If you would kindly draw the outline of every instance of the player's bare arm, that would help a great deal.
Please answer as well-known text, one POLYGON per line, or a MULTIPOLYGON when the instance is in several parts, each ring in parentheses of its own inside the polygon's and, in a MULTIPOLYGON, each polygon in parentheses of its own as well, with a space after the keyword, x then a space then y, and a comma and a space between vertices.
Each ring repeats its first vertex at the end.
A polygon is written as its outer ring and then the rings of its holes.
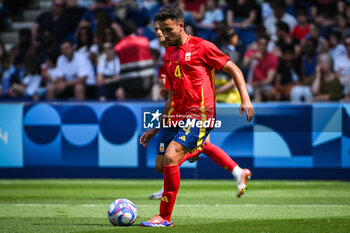
POLYGON ((222 70, 232 76, 233 80, 239 91, 241 98, 242 102, 240 108, 240 116, 244 115, 243 114, 243 110, 246 113, 248 122, 250 122, 255 114, 254 109, 251 103, 244 77, 241 71, 232 61, 228 61, 222 68, 222 70))
MULTIPOLYGON (((139 142, 142 146, 147 147, 150 140, 150 139, 157 135, 157 134, 159 131, 159 129, 150 129, 143 133, 139 140, 139 142)), ((172 99, 173 90, 169 90, 169 96, 165 104, 161 117, 161 122, 163 122, 163 120, 164 116, 168 113, 171 107, 172 99)))

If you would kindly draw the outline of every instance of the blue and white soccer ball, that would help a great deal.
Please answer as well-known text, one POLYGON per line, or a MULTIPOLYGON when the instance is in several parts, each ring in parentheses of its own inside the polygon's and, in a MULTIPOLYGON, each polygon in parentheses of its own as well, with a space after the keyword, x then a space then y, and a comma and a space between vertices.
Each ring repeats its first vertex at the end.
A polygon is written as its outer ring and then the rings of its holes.
POLYGON ((108 212, 108 218, 111 223, 116 226, 131 226, 135 221, 137 217, 137 210, 135 206, 132 202, 127 199, 118 199, 111 203, 109 207, 108 212))

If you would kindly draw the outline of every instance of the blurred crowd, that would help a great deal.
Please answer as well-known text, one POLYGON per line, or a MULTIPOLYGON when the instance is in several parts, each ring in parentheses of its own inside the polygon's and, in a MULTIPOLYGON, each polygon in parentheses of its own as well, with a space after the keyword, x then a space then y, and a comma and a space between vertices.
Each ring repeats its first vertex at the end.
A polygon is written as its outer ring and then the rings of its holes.
MULTIPOLYGON (((19 42, 7 51, 0 41, 0 99, 73 100, 96 99, 102 101, 110 99, 145 99, 160 100, 167 97, 164 89, 163 58, 165 51, 154 30, 153 17, 163 6, 178 5, 185 13, 185 29, 187 33, 213 42, 240 67, 245 76, 249 93, 254 101, 284 101, 301 102, 324 101, 350 101, 350 0, 344 0, 269 0, 136 0, 52 0, 51 10, 40 14, 31 28, 19 29, 19 42)), ((216 74, 217 102, 240 103, 240 96, 231 78, 219 70, 216 74)), ((3 0, 0 9, 0 28, 4 29, 9 20, 16 20, 19 14, 31 1, 3 0)))

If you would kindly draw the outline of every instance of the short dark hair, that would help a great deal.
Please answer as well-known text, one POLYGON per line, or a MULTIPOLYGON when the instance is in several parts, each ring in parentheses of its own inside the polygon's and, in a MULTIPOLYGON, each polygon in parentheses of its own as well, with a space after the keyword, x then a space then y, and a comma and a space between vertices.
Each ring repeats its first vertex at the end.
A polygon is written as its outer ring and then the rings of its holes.
POLYGON ((297 18, 299 16, 308 16, 308 13, 306 8, 304 7, 299 7, 298 9, 297 7, 296 14, 297 18))
POLYGON ((270 41, 270 37, 265 33, 261 33, 263 34, 259 34, 257 37, 257 40, 255 41, 259 41, 260 39, 264 39, 268 41, 269 42, 270 41))
POLYGON ((307 39, 307 42, 311 42, 313 44, 314 48, 317 48, 318 46, 318 40, 315 38, 310 37, 310 38, 307 39))
POLYGON ((70 40, 65 40, 61 42, 60 45, 61 46, 64 44, 68 43, 69 44, 71 45, 69 46, 74 46, 73 42, 70 40))
POLYGON ((328 36, 328 40, 331 36, 335 36, 339 43, 340 41, 341 43, 342 37, 342 33, 338 30, 333 30, 335 31, 331 31, 328 36))
POLYGON ((221 42, 225 44, 229 44, 232 37, 236 35, 237 35, 235 31, 232 27, 226 26, 228 27, 224 27, 221 32, 220 35, 221 42))
POLYGON ((134 22, 130 20, 127 20, 124 24, 124 32, 126 36, 133 34, 136 34, 137 30, 137 28, 134 22))
POLYGON ((282 21, 278 21, 276 24, 277 29, 278 29, 287 33, 291 32, 290 31, 290 29, 288 24, 282 21))
POLYGON ((271 0, 270 5, 272 9, 276 9, 285 10, 286 8, 286 4, 284 0, 271 0))
POLYGON ((40 58, 35 55, 29 55, 25 58, 24 63, 25 73, 28 74, 33 75, 42 73, 41 72, 41 65, 40 58))
POLYGON ((154 21, 164 21, 168 19, 174 20, 180 22, 184 22, 184 15, 183 11, 179 8, 174 6, 169 6, 161 9, 154 17, 154 21))
POLYGON ((293 45, 283 45, 281 48, 283 54, 287 53, 288 52, 294 54, 294 49, 293 45))

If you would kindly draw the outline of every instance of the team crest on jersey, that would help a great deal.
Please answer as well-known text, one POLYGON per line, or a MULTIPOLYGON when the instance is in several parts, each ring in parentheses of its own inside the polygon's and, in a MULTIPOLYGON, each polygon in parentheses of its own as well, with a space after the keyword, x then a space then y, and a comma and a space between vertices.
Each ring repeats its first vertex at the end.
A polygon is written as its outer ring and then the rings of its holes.
POLYGON ((164 143, 160 143, 160 147, 159 150, 160 152, 164 152, 164 143))
POLYGON ((191 52, 187 52, 185 55, 185 61, 190 61, 191 59, 191 52))

